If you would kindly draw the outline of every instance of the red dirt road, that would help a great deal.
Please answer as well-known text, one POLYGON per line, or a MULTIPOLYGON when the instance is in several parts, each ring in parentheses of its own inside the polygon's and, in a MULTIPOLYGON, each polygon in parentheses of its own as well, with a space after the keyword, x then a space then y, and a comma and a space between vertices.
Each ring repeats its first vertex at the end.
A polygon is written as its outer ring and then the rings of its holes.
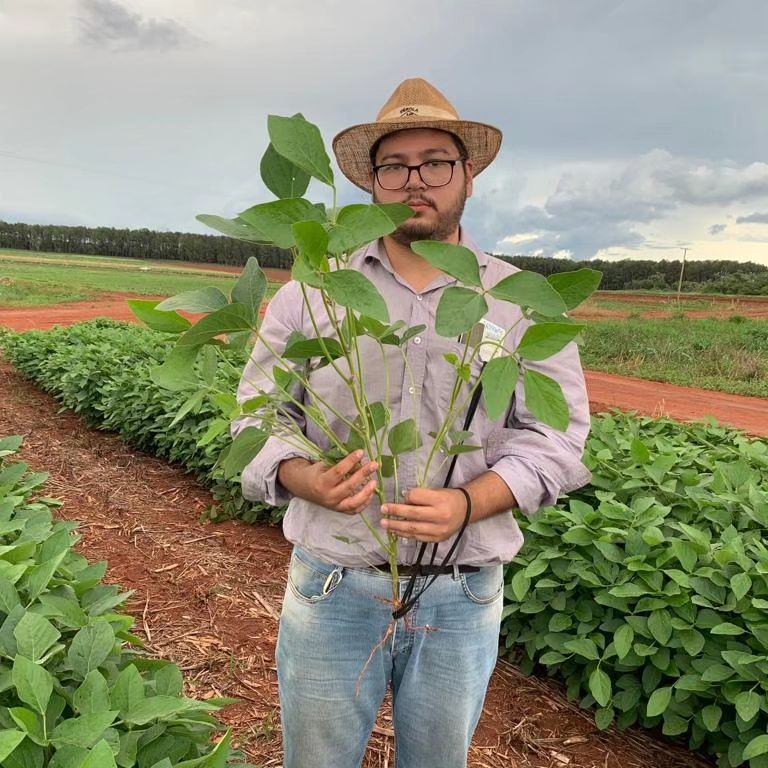
MULTIPOLYGON (((592 413, 617 408, 650 416, 667 416, 681 420, 700 420, 712 415, 720 423, 742 429, 755 436, 768 436, 768 400, 734 395, 594 372, 587 372, 587 382, 592 413)), ((112 294, 107 301, 90 301, 22 309, 0 309, 0 325, 19 331, 51 329, 54 325, 67 325, 100 317, 108 317, 118 320, 137 322, 126 303, 126 298, 137 298, 130 294, 112 294)))
POLYGON ((636 379, 589 371, 586 376, 591 409, 594 413, 616 408, 626 411, 636 411, 640 414, 655 417, 665 416, 684 421, 702 420, 709 416, 714 417, 718 422, 741 429, 754 436, 768 436, 768 399, 740 396, 701 389, 687 388, 664 383, 636 379))

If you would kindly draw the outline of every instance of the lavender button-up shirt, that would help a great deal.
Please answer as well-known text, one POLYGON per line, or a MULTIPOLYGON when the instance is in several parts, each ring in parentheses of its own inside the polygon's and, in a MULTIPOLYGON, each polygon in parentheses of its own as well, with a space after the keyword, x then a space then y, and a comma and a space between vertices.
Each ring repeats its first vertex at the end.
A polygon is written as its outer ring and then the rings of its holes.
MULTIPOLYGON (((417 484, 417 466, 424 467, 433 442, 427 433, 437 431, 443 422, 450 400, 456 373, 444 357, 448 352, 461 356, 462 347, 457 339, 440 337, 435 331, 435 314, 444 288, 457 282, 443 274, 418 294, 391 267, 383 243, 379 240, 352 256, 349 267, 363 273, 378 289, 388 305, 391 321, 402 320, 409 326, 425 325, 426 329, 406 344, 407 367, 396 347, 386 346, 386 364, 376 343, 361 336, 362 365, 368 402, 384 401, 388 393, 392 424, 414 418, 424 441, 422 449, 399 456, 398 478, 401 493, 417 484)), ((591 478, 581 459, 589 425, 588 401, 577 347, 573 342, 550 359, 525 365, 559 381, 572 414, 568 429, 564 433, 538 422, 526 407, 522 378, 507 414, 494 422, 488 419, 482 399, 471 424, 472 442, 483 449, 459 455, 450 486, 460 486, 491 469, 506 482, 523 513, 529 514, 554 503, 560 493, 578 488, 591 478)), ((306 454, 273 434, 242 474, 243 493, 248 499, 289 506, 283 524, 286 538, 322 558, 349 567, 383 562, 386 557, 360 517, 336 512, 297 497, 291 498, 276 478, 280 461, 306 454)), ((293 280, 282 287, 271 300, 260 331, 267 343, 257 342, 241 379, 237 396, 240 403, 275 389, 268 376, 276 362, 266 346, 281 354, 291 333, 298 330, 311 339, 315 335, 299 284, 293 280)), ((512 509, 469 525, 457 553, 457 563, 481 566, 511 561, 524 541, 512 509)), ((330 364, 310 371, 309 384, 330 406, 352 422, 357 415, 348 390, 330 364)), ((477 255, 483 285, 487 288, 518 269, 477 249, 462 233, 462 243, 477 255)), ((506 331, 522 317, 518 306, 488 297, 487 319, 506 331)), ((296 421, 310 440, 324 449, 330 447, 327 437, 295 408, 285 413, 296 421)), ((323 337, 333 333, 318 291, 307 288, 309 301, 323 337)), ((429 486, 442 488, 449 464, 444 455, 431 464, 429 486)), ((403 539, 399 548, 400 562, 413 563, 420 543, 403 539)), ((516 348, 529 323, 523 319, 505 341, 508 349, 516 348)), ((332 430, 345 441, 350 429, 323 407, 332 430)), ((377 527, 381 515, 376 495, 364 514, 377 527)), ((242 418, 233 426, 233 433, 259 422, 258 413, 242 418)), ((394 501, 394 481, 390 478, 384 483, 385 499, 394 501)), ((452 538, 440 544, 437 562, 441 562, 452 542, 452 538)), ((472 375, 479 375, 482 363, 476 354, 472 375)), ((310 395, 302 389, 297 398, 310 404, 310 395)), ((453 429, 462 429, 465 414, 461 413, 453 429)))

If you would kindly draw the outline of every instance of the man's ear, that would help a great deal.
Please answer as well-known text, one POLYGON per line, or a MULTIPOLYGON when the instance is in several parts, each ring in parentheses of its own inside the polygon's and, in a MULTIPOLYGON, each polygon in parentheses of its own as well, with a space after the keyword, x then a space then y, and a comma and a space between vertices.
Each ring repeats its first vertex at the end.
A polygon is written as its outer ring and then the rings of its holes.
POLYGON ((466 160, 464 163, 465 174, 466 194, 467 198, 472 197, 473 187, 473 164, 471 160, 466 160))

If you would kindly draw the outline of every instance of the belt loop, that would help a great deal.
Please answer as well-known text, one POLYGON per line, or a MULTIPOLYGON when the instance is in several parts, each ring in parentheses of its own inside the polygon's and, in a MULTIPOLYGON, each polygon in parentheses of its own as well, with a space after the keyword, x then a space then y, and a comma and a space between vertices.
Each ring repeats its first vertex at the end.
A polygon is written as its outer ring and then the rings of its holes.
POLYGON ((454 581, 458 581, 460 577, 460 574, 459 565, 455 563, 453 565, 453 576, 452 576, 454 581))

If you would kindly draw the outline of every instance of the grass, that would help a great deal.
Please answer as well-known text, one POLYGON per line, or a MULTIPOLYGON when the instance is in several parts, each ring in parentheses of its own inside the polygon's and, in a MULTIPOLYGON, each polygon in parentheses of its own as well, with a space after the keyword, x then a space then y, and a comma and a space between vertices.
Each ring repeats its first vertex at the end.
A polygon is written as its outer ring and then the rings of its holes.
MULTIPOLYGON (((185 291, 214 285, 228 294, 238 275, 182 266, 175 262, 148 262, 139 260, 24 252, 26 251, 0 251, 0 307, 32 307, 67 302, 98 299, 101 293, 129 293, 146 296, 168 296, 185 291)), ((271 297, 277 289, 277 284, 269 284, 267 298, 271 297)))
POLYGON ((584 366, 592 370, 639 378, 748 396, 768 397, 768 321, 740 317, 732 321, 677 319, 638 321, 590 321, 585 329, 582 356, 584 366))

